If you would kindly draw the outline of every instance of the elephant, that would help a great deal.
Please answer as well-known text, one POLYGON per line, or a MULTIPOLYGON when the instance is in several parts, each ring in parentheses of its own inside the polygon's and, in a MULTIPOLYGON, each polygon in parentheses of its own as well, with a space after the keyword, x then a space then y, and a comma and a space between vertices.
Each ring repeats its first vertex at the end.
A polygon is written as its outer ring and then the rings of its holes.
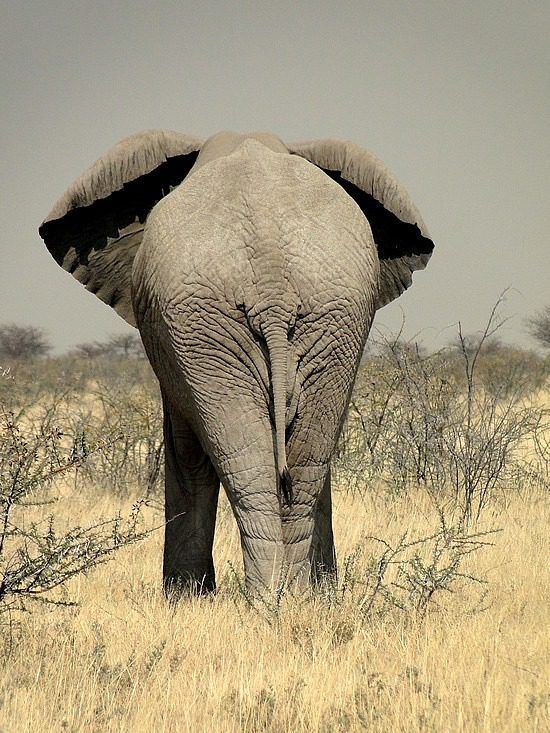
POLYGON ((159 383, 162 400, 165 449, 165 535, 162 584, 166 592, 210 593, 217 588, 212 553, 220 482, 224 488, 240 532, 246 587, 252 595, 273 592, 284 586, 304 590, 336 576, 336 556, 333 536, 330 464, 342 427, 358 367, 375 312, 410 287, 413 271, 425 268, 435 246, 410 196, 379 159, 360 146, 343 140, 323 139, 287 144, 273 134, 220 132, 205 140, 173 131, 149 130, 126 138, 103 155, 68 188, 38 230, 57 263, 140 332, 145 350, 159 383))

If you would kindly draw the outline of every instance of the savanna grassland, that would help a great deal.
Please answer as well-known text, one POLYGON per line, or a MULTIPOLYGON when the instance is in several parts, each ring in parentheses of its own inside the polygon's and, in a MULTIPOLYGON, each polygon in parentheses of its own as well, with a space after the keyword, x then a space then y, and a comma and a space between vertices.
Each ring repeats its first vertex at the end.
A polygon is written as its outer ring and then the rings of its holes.
POLYGON ((326 586, 307 596, 282 595, 262 602, 248 598, 243 588, 238 533, 225 497, 221 497, 215 551, 219 590, 215 597, 185 599, 175 606, 166 602, 159 587, 162 550, 162 468, 161 421, 155 385, 145 361, 128 357, 60 358, 13 366, 1 379, 2 423, 1 457, 3 534, 0 543, 0 730, 4 733, 67 731, 341 732, 346 731, 545 731, 550 729, 548 503, 548 362, 531 353, 501 348, 477 353, 466 347, 431 356, 395 342, 367 358, 361 370, 340 447, 333 466, 335 530, 340 569, 338 587, 326 586))

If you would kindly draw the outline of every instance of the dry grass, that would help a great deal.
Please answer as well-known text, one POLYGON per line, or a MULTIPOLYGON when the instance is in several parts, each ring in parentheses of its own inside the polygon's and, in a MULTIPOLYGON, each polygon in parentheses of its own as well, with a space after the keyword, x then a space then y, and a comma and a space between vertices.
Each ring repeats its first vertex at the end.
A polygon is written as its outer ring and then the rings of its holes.
MULTIPOLYGON (((548 672, 548 503, 542 494, 527 489, 486 510, 483 528, 502 527, 492 545, 471 556, 469 570, 488 580, 488 592, 482 604, 477 603, 478 586, 467 581, 453 593, 437 594, 423 620, 394 608, 370 619, 363 617, 351 592, 333 604, 322 598, 287 599, 278 612, 250 608, 238 590, 231 565, 239 570, 240 552, 233 520, 223 500, 217 536, 216 553, 220 590, 216 598, 184 601, 174 610, 160 594, 161 532, 120 552, 110 563, 71 583, 70 592, 81 604, 73 609, 40 607, 22 617, 4 651, 0 673, 0 730, 4 733, 67 731, 208 731, 216 732, 351 731, 544 731, 549 729, 550 682, 548 672)), ((421 491, 414 496, 365 502, 336 491, 336 532, 340 559, 362 546, 365 558, 381 549, 366 536, 374 535, 395 543, 406 527, 419 535, 430 533, 438 519, 421 491)), ((91 490, 77 496, 67 491, 55 514, 71 525, 114 514, 120 506, 107 494, 98 499, 91 490)), ((152 510, 150 522, 157 525, 161 517, 152 510)))

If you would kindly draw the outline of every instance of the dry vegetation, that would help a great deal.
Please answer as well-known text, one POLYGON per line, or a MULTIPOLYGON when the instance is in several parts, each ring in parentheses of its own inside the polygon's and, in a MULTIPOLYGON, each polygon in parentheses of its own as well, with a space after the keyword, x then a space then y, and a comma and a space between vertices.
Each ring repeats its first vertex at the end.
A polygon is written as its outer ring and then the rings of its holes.
POLYGON ((6 417, 2 435, 3 513, 9 484, 28 488, 10 507, 11 534, 0 551, 0 730, 4 733, 67 731, 343 732, 348 731, 546 731, 550 727, 548 517, 548 361, 527 353, 524 368, 516 350, 479 353, 474 369, 480 380, 469 397, 467 368, 476 349, 428 356, 397 343, 370 356, 359 379, 338 459, 335 463, 335 527, 340 565, 339 584, 314 595, 252 602, 243 591, 240 552, 235 525, 225 498, 221 503, 215 550, 219 587, 217 596, 168 605, 160 590, 162 526, 159 415, 154 383, 144 361, 127 357, 62 358, 14 368, 0 380, 0 399, 6 417), (66 567, 68 558, 90 568, 51 590, 42 587, 41 557, 53 578, 66 567), (21 593, 8 594, 18 569, 21 593), (120 513, 130 521, 100 526, 120 513), (26 592, 21 567, 32 580, 26 592), (74 527, 82 530, 82 541, 74 541, 74 527), (22 440, 14 462, 13 441, 22 440), (39 600, 76 604, 56 606, 39 600))

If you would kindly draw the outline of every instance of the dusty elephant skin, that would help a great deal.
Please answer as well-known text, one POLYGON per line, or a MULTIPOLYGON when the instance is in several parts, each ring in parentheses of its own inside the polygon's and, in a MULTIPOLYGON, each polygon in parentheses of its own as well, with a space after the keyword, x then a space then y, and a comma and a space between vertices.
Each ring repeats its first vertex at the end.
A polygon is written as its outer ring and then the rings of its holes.
POLYGON ((166 529, 164 563, 164 588, 185 587, 204 592, 216 588, 212 552, 219 484, 226 490, 240 531, 247 587, 255 593, 289 582, 299 587, 336 571, 330 499, 330 465, 364 345, 376 309, 394 299, 410 285, 412 272, 425 266, 433 247, 421 218, 404 189, 374 156, 352 143, 327 139, 286 145, 270 133, 220 133, 205 141, 173 132, 153 130, 127 138, 104 155, 69 188, 39 230, 58 263, 139 330, 162 392, 166 454, 166 529))

